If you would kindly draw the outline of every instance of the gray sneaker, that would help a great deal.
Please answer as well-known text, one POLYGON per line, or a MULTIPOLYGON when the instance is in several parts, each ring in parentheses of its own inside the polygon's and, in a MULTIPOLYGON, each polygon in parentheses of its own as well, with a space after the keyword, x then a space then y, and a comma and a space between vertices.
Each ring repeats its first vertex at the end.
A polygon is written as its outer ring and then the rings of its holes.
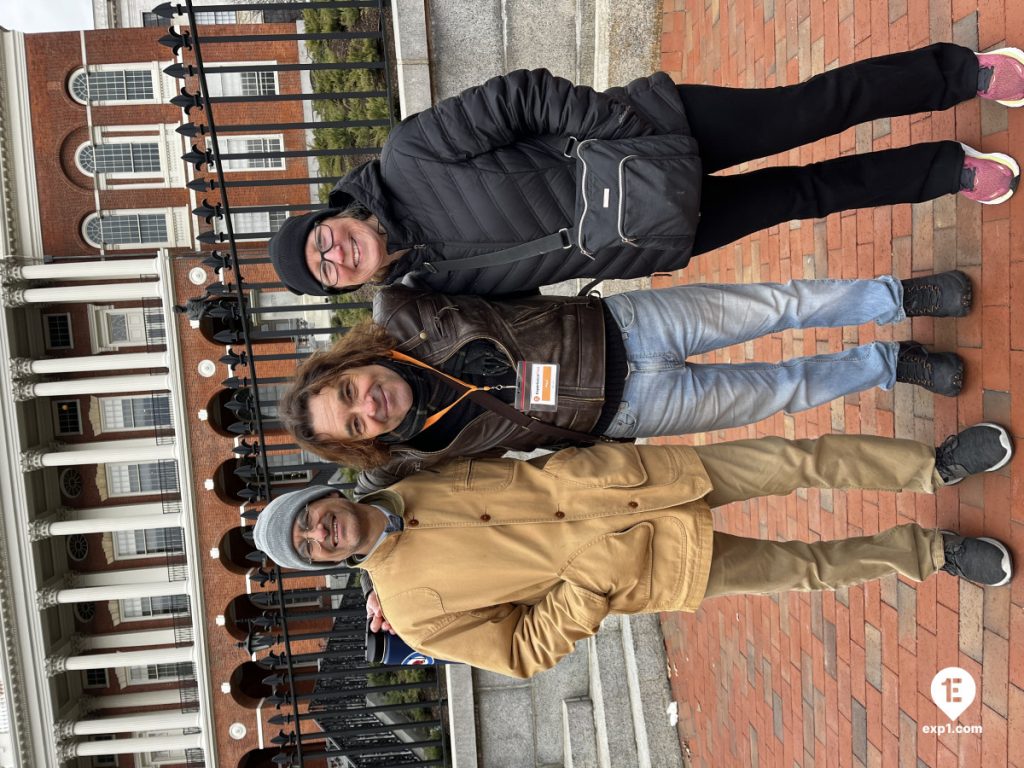
POLYGON ((949 436, 936 450, 936 469, 946 485, 950 485, 958 483, 970 475, 997 470, 1009 462, 1013 455, 1012 439, 1006 429, 994 423, 979 423, 963 430, 956 435, 949 436))
POLYGON ((999 541, 985 537, 964 537, 950 531, 942 531, 945 562, 941 570, 983 586, 1002 586, 1012 579, 1012 558, 1007 548, 999 541))

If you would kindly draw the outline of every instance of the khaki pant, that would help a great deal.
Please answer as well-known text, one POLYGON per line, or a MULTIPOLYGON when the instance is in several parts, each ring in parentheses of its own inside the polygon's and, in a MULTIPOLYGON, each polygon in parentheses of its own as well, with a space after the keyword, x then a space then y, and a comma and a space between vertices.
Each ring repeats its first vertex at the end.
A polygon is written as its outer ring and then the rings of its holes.
MULTIPOLYGON (((934 448, 914 441, 855 435, 828 435, 815 440, 788 440, 773 437, 696 447, 714 488, 707 498, 712 507, 762 496, 787 495, 798 488, 905 490, 930 493, 943 484, 935 469, 934 448)), ((705 597, 798 590, 837 589, 897 573, 919 581, 931 575, 945 563, 941 533, 908 523, 874 535, 826 542, 773 542, 715 532, 709 579, 705 597)))

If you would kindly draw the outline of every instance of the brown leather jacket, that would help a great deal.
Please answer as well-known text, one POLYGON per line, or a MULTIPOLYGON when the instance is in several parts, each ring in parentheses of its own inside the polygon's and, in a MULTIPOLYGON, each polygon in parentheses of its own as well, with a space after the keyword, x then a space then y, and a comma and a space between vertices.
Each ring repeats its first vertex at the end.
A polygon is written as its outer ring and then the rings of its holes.
MULTIPOLYGON (((534 413, 542 420, 579 432, 588 432, 597 423, 604 403, 605 361, 604 317, 599 299, 584 297, 533 296, 492 301, 478 296, 451 296, 392 286, 380 292, 374 302, 374 321, 388 330, 399 342, 398 350, 432 366, 440 365, 469 341, 485 339, 495 343, 513 361, 555 362, 559 364, 558 411, 534 413)), ((362 472, 357 481, 357 494, 383 488, 418 470, 460 456, 498 456, 508 450, 529 451, 552 443, 552 439, 515 425, 495 412, 487 411, 468 424, 444 450, 425 452, 404 444, 391 445, 391 460, 385 466, 362 472)))

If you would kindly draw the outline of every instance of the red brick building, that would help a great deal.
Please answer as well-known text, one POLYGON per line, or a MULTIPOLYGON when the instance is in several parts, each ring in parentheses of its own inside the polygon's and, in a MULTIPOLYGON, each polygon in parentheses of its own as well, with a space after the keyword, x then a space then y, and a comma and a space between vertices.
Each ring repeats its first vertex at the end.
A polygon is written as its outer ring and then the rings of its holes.
MULTIPOLYGON (((271 738, 258 697, 241 690, 240 666, 250 658, 230 632, 238 596, 260 589, 249 581, 232 450, 237 443, 223 380, 232 375, 208 324, 192 323, 172 310, 220 279, 201 259, 199 234, 211 227, 190 210, 218 195, 192 192, 185 184, 211 169, 182 161, 192 142, 176 132, 184 114, 168 102, 185 84, 162 71, 177 59, 149 28, 29 35, 0 31, 0 177, 3 268, 2 358, 13 362, 0 373, 0 421, 7 459, 0 473, 0 622, 5 636, 0 661, 15 766, 234 766, 271 738)), ((243 102, 217 105, 221 152, 251 155, 222 162, 226 179, 308 178, 307 162, 273 155, 306 146, 304 131, 246 130, 246 126, 300 121, 304 102, 263 100, 259 106, 243 102)), ((245 210, 296 200, 295 187, 267 186, 232 194, 233 226, 238 235, 276 230, 288 210, 245 210)), ((211 73, 208 82, 212 96, 237 97, 296 93, 302 86, 298 72, 211 73)), ((244 61, 272 65, 298 62, 295 40, 262 44, 256 59, 250 46, 211 45, 204 52, 210 67, 244 61)), ((254 317, 266 332, 324 323, 326 313, 302 308, 254 317)), ((275 479, 302 483, 313 477, 298 450, 271 453, 271 464, 285 466, 275 479)), ((303 300, 267 286, 246 292, 252 307, 299 303, 303 300)), ((295 340, 281 337, 260 345, 262 352, 296 353, 295 340)), ((288 358, 260 368, 263 376, 288 375, 296 363, 288 358)), ((250 283, 274 281, 269 265, 254 265, 245 272, 250 283)), ((273 385, 261 390, 265 418, 273 418, 273 385)), ((261 26, 261 32, 295 32, 295 23, 261 26)))

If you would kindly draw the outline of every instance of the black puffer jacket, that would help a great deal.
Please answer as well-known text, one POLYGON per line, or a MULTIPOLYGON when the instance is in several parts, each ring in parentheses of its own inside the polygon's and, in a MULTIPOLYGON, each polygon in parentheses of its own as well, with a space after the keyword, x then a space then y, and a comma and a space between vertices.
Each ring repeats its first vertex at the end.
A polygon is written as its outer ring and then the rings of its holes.
MULTIPOLYGON (((450 296, 398 287, 382 290, 374 301, 374 321, 388 330, 399 343, 396 349, 434 367, 440 365, 471 340, 490 340, 506 353, 510 361, 527 360, 559 363, 558 410, 533 414, 540 419, 574 431, 589 432, 596 424, 603 409, 606 359, 604 317, 599 298, 538 296, 492 302, 477 296, 450 296)), ((427 452, 402 444, 390 446, 392 460, 384 467, 362 472, 357 481, 357 494, 381 489, 420 469, 460 456, 500 455, 507 450, 531 450, 553 443, 551 438, 516 425, 492 411, 485 411, 467 424, 445 449, 427 452)))
POLYGON ((379 160, 362 165, 340 181, 330 196, 331 207, 343 207, 355 198, 375 213, 388 232, 390 250, 411 249, 392 269, 387 282, 399 281, 445 293, 501 294, 523 291, 574 277, 627 278, 685 267, 689 255, 624 245, 599 251, 593 260, 574 247, 507 265, 433 275, 418 268, 425 261, 436 262, 500 250, 571 227, 576 196, 574 162, 561 154, 567 137, 608 139, 664 134, 689 134, 688 122, 674 83, 662 72, 603 93, 575 85, 544 70, 520 70, 491 80, 406 119, 391 132, 379 160))

